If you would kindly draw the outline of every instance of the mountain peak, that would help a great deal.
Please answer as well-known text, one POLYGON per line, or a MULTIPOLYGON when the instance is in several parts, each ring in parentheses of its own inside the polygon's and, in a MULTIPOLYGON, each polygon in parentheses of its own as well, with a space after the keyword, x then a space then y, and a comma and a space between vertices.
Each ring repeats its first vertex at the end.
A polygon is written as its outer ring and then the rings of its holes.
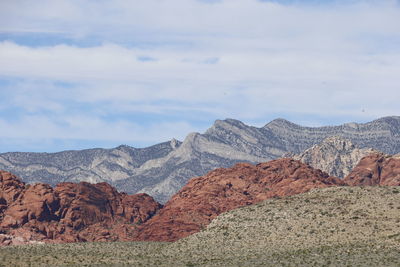
POLYGON ((244 126, 245 124, 239 120, 234 119, 230 118, 227 118, 223 120, 216 120, 213 125, 212 127, 226 127, 227 125, 232 126, 244 126))
POLYGON ((224 133, 226 131, 237 131, 232 129, 235 129, 233 128, 244 129, 249 127, 251 126, 248 126, 242 122, 238 120, 228 118, 224 120, 216 120, 212 126, 204 133, 207 135, 214 135, 222 129, 223 129, 224 133))
MULTIPOLYGON (((228 167, 238 162, 244 162, 257 163, 278 158, 288 152, 299 154, 311 147, 322 142, 327 137, 338 135, 348 139, 356 146, 363 148, 373 148, 388 154, 395 154, 400 152, 400 117, 393 116, 379 119, 366 123, 359 123, 357 128, 343 125, 318 127, 303 127, 282 118, 275 119, 262 128, 253 127, 233 119, 217 120, 204 134, 196 133, 189 134, 182 142, 171 140, 145 148, 133 148, 124 145, 114 149, 93 149, 78 151, 67 151, 49 154, 39 153, 8 153, 0 154, 0 168, 17 174, 24 178, 24 182, 43 182, 55 185, 62 181, 82 181, 97 182, 106 181, 115 185, 117 189, 134 193, 139 191, 151 193, 156 199, 164 202, 183 185, 191 177, 200 176, 217 167, 228 167)), ((326 151, 335 151, 335 146, 339 148, 340 154, 332 154, 331 159, 342 160, 341 156, 352 150, 352 145, 335 137, 325 141, 325 146, 319 149, 326 151)), ((321 155, 321 159, 328 160, 321 155)), ((353 163, 355 158, 350 158, 353 163)))
POLYGON ((387 116, 373 121, 370 123, 369 124, 381 125, 391 131, 393 135, 395 135, 399 136, 400 134, 400 116, 387 116))
POLYGON ((181 143, 180 141, 174 138, 172 138, 170 142, 171 147, 174 149, 176 149, 181 143))
POLYGON ((301 127, 301 126, 294 123, 283 118, 277 118, 266 124, 263 128, 278 127, 296 127, 301 127))
POLYGON ((119 150, 125 150, 127 149, 130 150, 134 148, 128 145, 122 144, 123 145, 119 145, 119 146, 115 148, 119 150))
POLYGON ((359 128, 359 124, 354 122, 351 122, 343 124, 345 127, 350 128, 357 129, 359 128))
POLYGON ((392 123, 396 122, 399 123, 400 121, 400 116, 388 116, 384 117, 377 119, 371 122, 379 122, 392 123))

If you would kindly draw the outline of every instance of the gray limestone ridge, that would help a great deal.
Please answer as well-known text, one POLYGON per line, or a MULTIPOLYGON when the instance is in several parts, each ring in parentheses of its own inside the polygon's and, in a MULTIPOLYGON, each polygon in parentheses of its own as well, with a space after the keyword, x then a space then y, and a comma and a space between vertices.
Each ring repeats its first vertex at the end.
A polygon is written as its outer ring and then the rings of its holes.
POLYGON ((400 152, 400 117, 386 117, 365 124, 351 123, 338 126, 316 127, 303 127, 282 119, 277 119, 260 128, 249 126, 237 120, 230 119, 218 120, 204 133, 190 133, 183 142, 173 140, 145 148, 139 149, 127 146, 121 146, 111 149, 93 149, 77 151, 66 151, 55 153, 8 153, 0 154, 0 168, 15 173, 27 182, 45 182, 53 185, 65 181, 109 182, 119 190, 131 193, 146 192, 155 197, 158 201, 165 202, 187 182, 190 178, 202 175, 218 167, 229 167, 238 162, 245 162, 256 163, 278 158, 289 152, 298 154, 332 136, 340 136, 350 140, 355 145, 361 148, 373 148, 389 154, 395 154, 400 152))
POLYGON ((379 151, 369 148, 357 148, 351 141, 338 136, 333 136, 325 139, 322 143, 315 145, 301 153, 297 155, 292 156, 293 159, 299 160, 315 168, 323 170, 332 176, 343 178, 347 176, 350 172, 358 163, 362 158, 372 153, 379 153, 379 151))

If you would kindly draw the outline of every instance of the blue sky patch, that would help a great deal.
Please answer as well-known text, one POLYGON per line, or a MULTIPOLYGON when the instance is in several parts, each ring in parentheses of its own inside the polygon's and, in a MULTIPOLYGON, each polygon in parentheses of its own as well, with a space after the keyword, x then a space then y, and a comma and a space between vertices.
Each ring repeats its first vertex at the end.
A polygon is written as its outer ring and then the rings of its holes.
POLYGON ((384 0, 326 0, 253 0, 249 1, 209 0, 167 1, 150 0, 137 2, 127 1, 67 1, 49 1, 40 8, 36 2, 6 1, 0 5, 0 51, 0 151, 52 151, 97 147, 109 147, 125 144, 138 147, 150 145, 176 138, 182 140, 191 131, 203 132, 217 119, 234 118, 252 125, 261 126, 278 117, 309 126, 340 124, 351 121, 366 122, 384 116, 399 115, 400 53, 400 1, 384 0))

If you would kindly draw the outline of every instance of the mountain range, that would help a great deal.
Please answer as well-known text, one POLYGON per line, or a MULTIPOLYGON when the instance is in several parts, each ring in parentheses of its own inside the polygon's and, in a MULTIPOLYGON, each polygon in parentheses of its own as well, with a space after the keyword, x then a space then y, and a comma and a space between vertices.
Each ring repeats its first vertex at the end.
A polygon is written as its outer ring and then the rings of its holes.
POLYGON ((124 145, 110 149, 92 149, 51 153, 12 152, 0 154, 0 169, 11 172, 19 176, 27 183, 43 182, 54 186, 61 182, 78 182, 83 181, 92 183, 107 182, 114 186, 119 190, 129 193, 145 192, 152 196, 158 201, 164 203, 175 193, 183 187, 190 178, 203 175, 216 168, 223 167, 229 167, 239 162, 258 163, 278 158, 288 153, 299 154, 331 136, 339 136, 347 139, 360 148, 371 148, 389 154, 395 154, 400 152, 400 117, 394 116, 377 119, 368 123, 348 123, 337 126, 313 127, 305 127, 295 124, 283 119, 276 119, 259 128, 247 125, 240 121, 231 119, 218 120, 204 133, 190 133, 182 142, 174 139, 169 141, 145 148, 135 148, 124 145))
MULTIPOLYGON (((267 199, 277 199, 308 192, 316 188, 335 187, 384 186, 400 186, 400 157, 386 155, 382 153, 373 153, 362 158, 353 170, 343 179, 332 176, 297 160, 289 158, 282 158, 259 164, 239 163, 230 168, 218 168, 203 176, 193 178, 163 206, 158 203, 151 197, 143 193, 132 195, 121 193, 107 183, 90 184, 86 182, 74 183, 60 183, 54 188, 47 184, 39 183, 32 185, 24 183, 16 176, 8 172, 0 171, 0 246, 24 244, 100 241, 176 241, 202 230, 222 213, 242 207, 256 204, 267 199)), ((390 208, 394 214, 399 214, 393 203, 390 208)), ((347 202, 339 201, 338 209, 347 202)), ((399 193, 398 188, 393 188, 392 193, 399 193)))

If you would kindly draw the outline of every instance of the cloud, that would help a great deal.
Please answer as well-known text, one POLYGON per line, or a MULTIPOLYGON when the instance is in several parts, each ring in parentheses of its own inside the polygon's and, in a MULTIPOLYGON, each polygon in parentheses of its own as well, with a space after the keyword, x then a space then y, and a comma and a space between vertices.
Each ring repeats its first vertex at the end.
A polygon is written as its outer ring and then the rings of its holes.
POLYGON ((400 54, 400 8, 397 1, 331 1, 327 4, 316 4, 312 1, 267 1, 245 0, 213 1, 178 0, 121 1, 56 1, 44 0, 40 6, 29 1, 1 1, 0 6, 0 121, 0 126, 11 131, 3 131, 2 137, 6 138, 16 131, 22 132, 20 138, 27 138, 26 133, 34 129, 34 138, 65 139, 93 139, 106 141, 159 142, 174 135, 182 138, 187 132, 203 129, 215 119, 231 117, 254 123, 264 123, 276 116, 314 124, 343 122, 349 120, 367 120, 382 116, 398 114, 400 54))
MULTIPOLYGON (((0 139, 5 140, 32 140, 30 146, 33 147, 44 140, 90 140, 92 144, 108 142, 118 146, 122 141, 128 143, 135 143, 141 145, 150 145, 156 140, 160 139, 166 141, 175 138, 183 139, 182 131, 189 132, 197 127, 185 122, 175 122, 153 123, 142 125, 132 123, 121 120, 115 121, 102 120, 98 117, 82 116, 73 115, 71 116, 58 117, 35 115, 26 115, 17 120, 12 122, 0 119, 0 127, 2 130, 0 133, 0 139)), ((5 148, 2 148, 3 153, 5 148)), ((54 148, 50 150, 54 151, 54 148)))
POLYGON ((398 5, 393 1, 323 1, 330 5, 302 5, 297 1, 298 5, 283 5, 276 1, 237 0, 219 1, 212 4, 191 0, 176 0, 172 1, 158 0, 152 0, 137 2, 117 0, 113 1, 58 1, 44 0, 41 5, 27 1, 12 2, 2 1, 1 6, 2 30, 10 31, 57 32, 63 33, 72 38, 81 38, 99 36, 103 40, 128 40, 132 43, 136 40, 143 41, 147 39, 151 41, 180 40, 191 36, 189 43, 205 36, 217 35, 244 37, 275 36, 305 32, 309 30, 318 32, 324 35, 335 34, 336 29, 345 32, 359 31, 363 29, 368 31, 389 32, 397 31, 396 24, 387 25, 390 21, 395 22, 398 14, 398 5), (324 27, 333 25, 332 32, 325 32, 324 27), (364 19, 360 21, 353 19, 353 16, 364 19), (380 27, 385 24, 385 28, 380 27), (384 11, 386 16, 382 15, 384 11))

